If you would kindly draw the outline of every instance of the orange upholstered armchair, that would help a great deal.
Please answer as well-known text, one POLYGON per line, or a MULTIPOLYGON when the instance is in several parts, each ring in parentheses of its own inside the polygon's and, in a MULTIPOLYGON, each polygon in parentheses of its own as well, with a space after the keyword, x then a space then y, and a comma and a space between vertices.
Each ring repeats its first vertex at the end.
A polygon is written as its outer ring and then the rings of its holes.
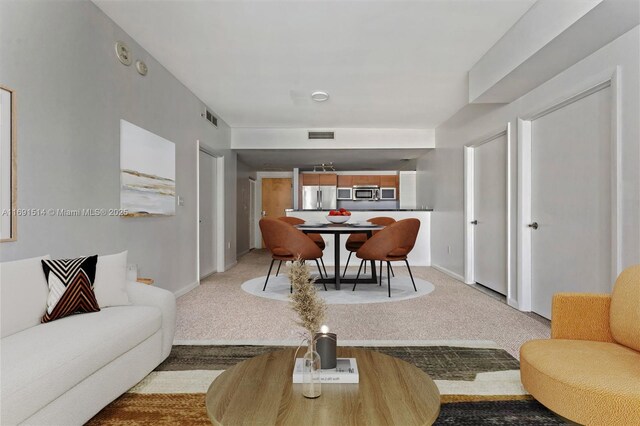
POLYGON ((640 264, 626 270, 619 276, 611 295, 565 293, 555 294, 552 304, 552 338, 547 340, 536 340, 525 343, 520 349, 521 379, 524 387, 539 401, 553 411, 570 420, 587 425, 640 425, 640 264))
MULTIPOLYGON (((322 257, 322 250, 305 234, 289 224, 280 220, 269 218, 262 218, 259 222, 259 224, 266 247, 271 253, 272 259, 266 279, 262 290, 265 291, 275 260, 286 261, 294 261, 298 259, 303 261, 310 260, 315 260, 321 279, 323 276, 318 259, 322 257)), ((323 284, 326 291, 326 284, 323 284)))
POLYGON ((414 247, 420 227, 420 220, 413 218, 409 218, 390 224, 367 240, 355 254, 361 261, 352 291, 355 291, 363 264, 367 261, 383 261, 387 263, 387 272, 388 296, 391 297, 390 271, 390 262, 395 261, 404 261, 408 269, 410 275, 414 290, 417 291, 415 283, 407 257, 414 247))

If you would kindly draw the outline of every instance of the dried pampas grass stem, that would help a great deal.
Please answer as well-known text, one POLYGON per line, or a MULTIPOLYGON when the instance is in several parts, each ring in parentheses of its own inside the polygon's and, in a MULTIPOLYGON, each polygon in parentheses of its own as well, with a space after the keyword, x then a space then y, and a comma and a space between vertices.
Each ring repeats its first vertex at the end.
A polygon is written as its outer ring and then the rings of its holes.
POLYGON ((314 336, 319 330, 324 321, 326 313, 326 302, 318 295, 314 284, 315 280, 311 276, 308 265, 305 264, 298 258, 289 269, 289 278, 294 291, 290 297, 292 308, 300 320, 296 323, 307 330, 309 340, 313 339, 314 336))

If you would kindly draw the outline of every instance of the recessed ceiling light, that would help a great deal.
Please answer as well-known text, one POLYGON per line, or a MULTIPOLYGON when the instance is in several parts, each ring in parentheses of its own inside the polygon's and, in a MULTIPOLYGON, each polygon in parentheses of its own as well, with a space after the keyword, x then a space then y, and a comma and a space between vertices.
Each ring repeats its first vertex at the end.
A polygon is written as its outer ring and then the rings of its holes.
POLYGON ((311 97, 314 101, 319 102, 323 102, 329 99, 329 94, 325 92, 321 91, 316 91, 311 94, 311 97))

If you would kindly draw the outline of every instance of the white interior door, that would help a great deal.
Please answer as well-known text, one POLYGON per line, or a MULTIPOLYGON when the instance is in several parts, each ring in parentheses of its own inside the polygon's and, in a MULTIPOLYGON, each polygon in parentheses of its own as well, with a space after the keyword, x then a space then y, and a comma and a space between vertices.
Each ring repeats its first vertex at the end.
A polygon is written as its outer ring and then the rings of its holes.
POLYGON ((506 133, 474 148, 473 156, 474 160, 473 170, 474 180, 474 252, 474 280, 478 283, 504 295, 507 294, 507 148, 508 139, 506 133))
POLYGON ((609 292, 611 288, 611 143, 611 89, 607 87, 531 121, 531 192, 532 231, 531 242, 532 269, 531 281, 532 311, 550 319, 552 295, 557 292, 609 292))
POLYGON ((211 155, 201 150, 199 154, 199 230, 200 250, 199 254, 200 266, 200 279, 208 276, 216 271, 216 234, 215 211, 214 205, 216 198, 216 159, 211 155))

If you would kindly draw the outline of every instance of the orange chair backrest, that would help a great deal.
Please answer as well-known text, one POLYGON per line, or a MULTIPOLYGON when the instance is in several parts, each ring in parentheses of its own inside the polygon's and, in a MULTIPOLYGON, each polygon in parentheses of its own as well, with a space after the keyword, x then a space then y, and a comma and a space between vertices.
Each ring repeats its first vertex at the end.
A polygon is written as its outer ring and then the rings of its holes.
POLYGON ((270 218, 262 218, 259 222, 259 224, 266 247, 272 253, 280 255, 291 255, 295 257, 299 256, 303 259, 314 259, 322 256, 322 252, 314 242, 301 231, 281 220, 270 218))
POLYGON ((410 218, 395 222, 381 230, 366 241, 357 253, 359 257, 363 257, 369 259, 383 259, 390 256, 397 257, 405 256, 414 248, 420 226, 420 221, 414 218, 410 218))
MULTIPOLYGON (((397 221, 393 218, 389 217, 376 217, 372 218, 366 220, 373 224, 381 226, 388 226, 396 222, 397 221)), ((377 234, 380 230, 377 230, 372 232, 373 235, 377 234)))
POLYGON ((304 220, 296 217, 287 216, 283 216, 278 218, 278 219, 291 225, 298 225, 303 224, 306 222, 304 220))
POLYGON ((374 218, 367 219, 367 221, 373 224, 383 226, 388 226, 396 222, 397 221, 393 218, 389 217, 372 217, 374 218))

